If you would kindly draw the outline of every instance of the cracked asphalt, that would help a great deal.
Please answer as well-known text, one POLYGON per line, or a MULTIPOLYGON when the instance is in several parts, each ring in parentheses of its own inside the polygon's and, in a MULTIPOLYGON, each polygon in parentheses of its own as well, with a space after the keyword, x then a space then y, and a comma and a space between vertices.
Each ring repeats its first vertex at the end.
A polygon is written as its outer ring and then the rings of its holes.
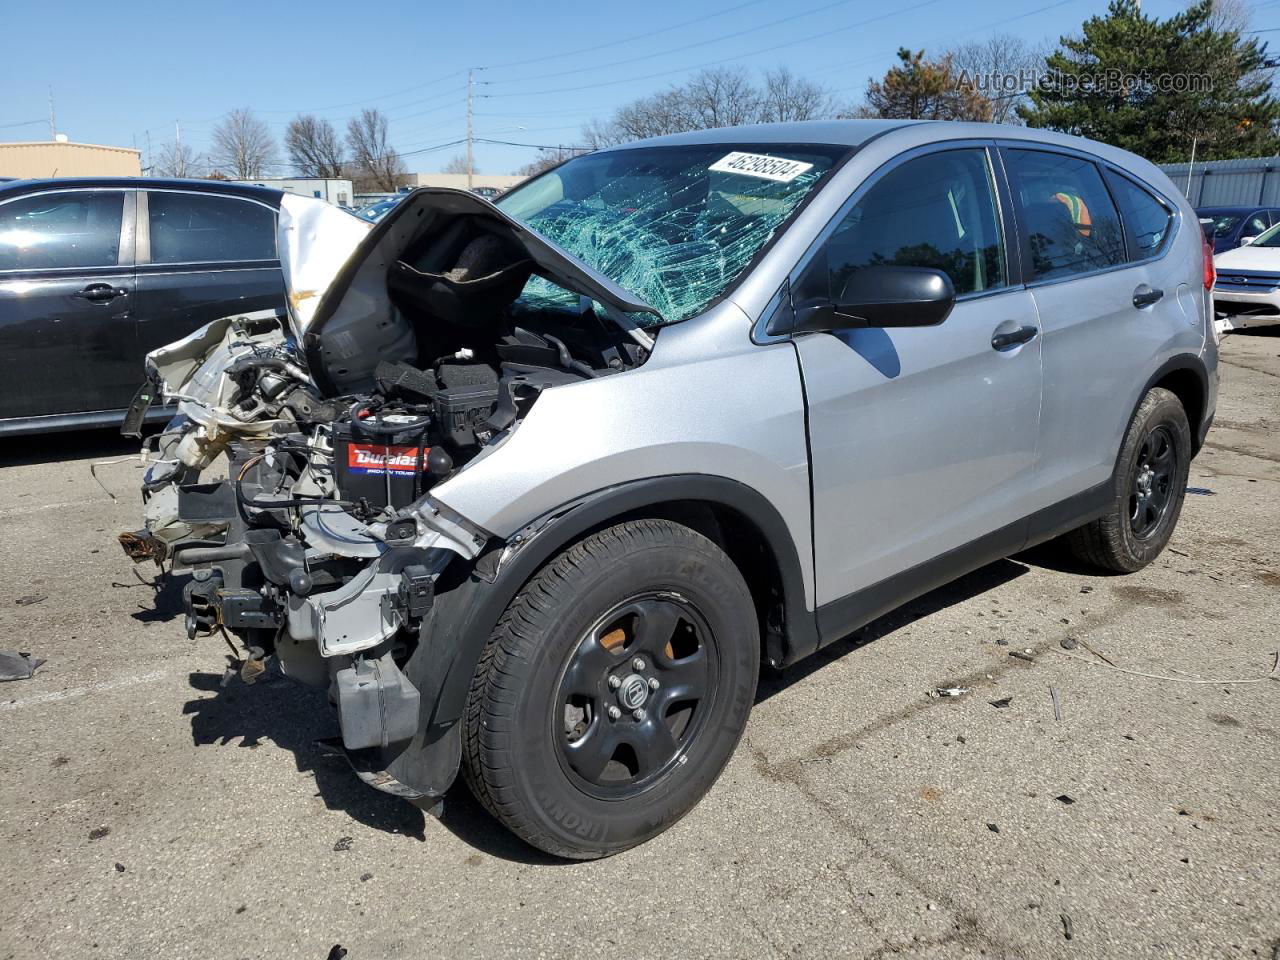
POLYGON ((765 678, 745 739, 718 785, 686 819, 644 847, 600 863, 555 863, 511 838, 456 787, 440 820, 365 787, 313 742, 336 731, 322 697, 279 678, 219 689, 225 651, 217 639, 184 639, 175 583, 155 597, 117 550, 115 533, 137 525, 136 465, 89 466, 130 452, 106 433, 11 441, 0 447, 0 517, 9 543, 0 559, 0 646, 49 658, 34 679, 0 685, 0 958, 307 958, 411 957, 1239 958, 1272 958, 1280 935, 1280 683, 1185 682, 1263 677, 1280 645, 1280 328, 1253 329, 1226 337, 1218 423, 1191 471, 1192 486, 1170 551, 1133 577, 1099 576, 1045 549, 991 565, 894 613, 785 674, 765 678), (1149 679, 1100 665, 1090 648, 1122 668, 1174 679, 1149 679), (935 687, 970 687, 957 698, 930 698, 935 687))

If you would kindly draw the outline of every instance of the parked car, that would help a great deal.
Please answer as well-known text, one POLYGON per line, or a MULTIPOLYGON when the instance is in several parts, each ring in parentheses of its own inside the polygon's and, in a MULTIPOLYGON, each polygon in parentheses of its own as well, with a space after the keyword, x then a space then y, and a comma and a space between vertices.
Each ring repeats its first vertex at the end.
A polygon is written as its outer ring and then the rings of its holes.
POLYGON ((479 186, 470 188, 472 193, 489 200, 494 200, 501 195, 502 191, 498 188, 487 186, 479 186))
POLYGON ((150 350, 186 335, 214 319, 235 312, 284 309, 284 288, 276 245, 276 222, 281 193, 269 189, 212 181, 125 178, 15 181, 0 185, 0 383, 0 435, 117 424, 137 388, 139 363, 150 350))
MULTIPOLYGON (((593 858, 622 851, 665 830, 698 802, 734 752, 755 698, 759 665, 789 666, 910 599, 988 562, 1058 536, 1085 561, 1116 572, 1138 571, 1162 552, 1180 515, 1189 467, 1214 418, 1218 355, 1208 307, 1213 265, 1192 209, 1155 165, 1109 145, 1008 125, 866 120, 746 126, 651 139, 574 158, 489 203, 461 190, 417 189, 349 252, 324 243, 333 278, 320 299, 291 297, 287 323, 223 321, 150 356, 151 376, 182 408, 148 477, 147 527, 122 538, 130 555, 204 569, 187 593, 189 634, 226 628, 243 641, 248 678, 273 654, 286 674, 330 689, 349 760, 370 786, 431 806, 461 771, 486 808, 529 843, 562 857, 593 858), (194 484, 200 470, 226 449, 232 481, 194 484)), ((308 270, 309 250, 289 251, 289 275, 308 270)))
POLYGON ((1214 307, 1223 330, 1262 323, 1271 324, 1280 316, 1280 223, 1252 239, 1249 244, 1219 254, 1215 257, 1216 281, 1213 290, 1214 307))
POLYGON ((1280 222, 1280 209, 1260 206, 1237 206, 1233 207, 1212 207, 1198 208, 1196 212, 1206 237, 1213 244, 1214 253, 1221 253, 1245 245, 1280 222))
POLYGON ((376 223, 398 204, 403 199, 402 195, 369 204, 354 211, 356 216, 371 223, 376 223))

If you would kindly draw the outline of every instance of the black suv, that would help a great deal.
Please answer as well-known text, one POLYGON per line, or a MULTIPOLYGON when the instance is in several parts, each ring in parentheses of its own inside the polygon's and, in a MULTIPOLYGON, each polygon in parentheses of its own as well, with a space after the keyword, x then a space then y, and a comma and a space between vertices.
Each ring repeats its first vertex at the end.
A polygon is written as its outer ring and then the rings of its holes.
POLYGON ((265 188, 214 181, 121 178, 73 178, 0 183, 0 422, 0 435, 116 424, 136 389, 143 355, 220 317, 264 309, 285 310, 285 292, 275 241, 281 192, 265 188))

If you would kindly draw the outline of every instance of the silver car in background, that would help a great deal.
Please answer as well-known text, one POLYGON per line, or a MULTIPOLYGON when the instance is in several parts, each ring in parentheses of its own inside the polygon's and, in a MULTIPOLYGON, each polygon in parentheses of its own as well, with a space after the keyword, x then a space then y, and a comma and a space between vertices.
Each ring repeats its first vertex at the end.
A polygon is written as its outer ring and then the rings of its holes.
POLYGON ((334 262, 327 281, 298 290, 303 264, 289 265, 291 316, 231 318, 151 357, 153 380, 183 405, 147 478, 147 527, 123 538, 131 555, 193 567, 187 618, 191 634, 229 629, 246 645, 248 679, 273 655, 288 675, 330 688, 350 762, 368 784, 430 806, 461 772, 500 822, 543 850, 574 859, 615 854, 660 833, 695 805, 733 754, 754 699, 760 662, 782 669, 912 598, 983 564, 1055 537, 1091 563, 1119 572, 1141 569, 1164 549, 1180 513, 1189 467, 1214 418, 1217 352, 1211 321, 1212 264, 1193 211, 1158 168, 1118 148, 1008 125, 848 120, 710 130, 644 141, 575 158, 490 202, 458 190, 415 190, 334 262), (231 481, 200 484, 198 472, 223 451, 231 458, 231 481))

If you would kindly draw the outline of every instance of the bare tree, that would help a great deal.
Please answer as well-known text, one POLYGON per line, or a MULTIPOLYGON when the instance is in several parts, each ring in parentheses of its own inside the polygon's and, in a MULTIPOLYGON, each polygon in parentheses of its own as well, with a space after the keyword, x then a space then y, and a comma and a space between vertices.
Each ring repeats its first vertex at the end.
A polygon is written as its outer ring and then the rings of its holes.
POLYGON ((405 172, 401 158, 388 141, 388 119, 378 108, 366 108, 348 123, 347 140, 357 171, 358 187, 370 186, 382 191, 394 191, 397 186, 398 178, 405 172))
MULTIPOLYGON (((997 33, 984 40, 959 45, 949 52, 953 72, 961 85, 969 86, 990 103, 992 121, 999 123, 1022 123, 1015 107, 1026 98, 1023 92, 1030 84, 1031 80, 1043 71, 1046 54, 1044 50, 1013 34, 997 33)), ((1238 0, 1220 0, 1220 2, 1238 2, 1238 0)))
POLYGON ((338 178, 343 176, 344 158, 343 144, 333 125, 327 120, 310 115, 298 115, 288 125, 285 135, 285 143, 290 159, 302 177, 338 178))
POLYGON ((210 160, 216 166, 229 172, 233 179, 257 179, 263 177, 267 166, 274 162, 277 156, 277 147, 268 127, 247 108, 241 108, 230 111, 213 130, 210 160))
MULTIPOLYGON (((464 175, 468 173, 467 159, 465 154, 459 154, 452 157, 444 166, 441 172, 448 174, 459 174, 464 175)), ((473 164, 471 170, 472 174, 480 172, 473 164)))
POLYGON ((740 68, 720 68, 701 71, 686 83, 629 103, 618 109, 608 121, 593 120, 583 128, 582 136, 585 146, 595 149, 633 140, 691 130, 782 120, 801 120, 834 117, 840 113, 828 91, 815 83, 796 76, 786 67, 765 73, 762 87, 753 83, 749 74, 740 68))
POLYGON ((831 116, 835 111, 832 96, 825 88, 813 82, 796 77, 786 66, 766 72, 764 86, 760 100, 759 118, 761 122, 777 122, 811 120, 831 116))
POLYGON ((520 168, 517 172, 518 176, 533 177, 573 157, 588 151, 580 147, 558 147, 556 148, 540 148, 534 160, 520 168))
POLYGON ((152 168, 152 175, 160 177, 187 178, 201 177, 206 167, 203 158, 187 144, 172 141, 161 146, 152 168))
POLYGON ((725 127, 757 122, 760 115, 761 95, 745 69, 734 67, 721 67, 699 71, 684 88, 687 107, 703 128, 725 127))
MULTIPOLYGON (((1243 0, 1214 0, 1207 26, 1217 31, 1244 33, 1252 23, 1252 15, 1249 5, 1243 0)), ((1269 6, 1265 2, 1262 6, 1269 6)))
POLYGON ((689 108, 686 89, 677 87, 630 103, 617 110, 612 120, 606 125, 598 127, 595 132, 601 136, 601 146, 699 128, 704 125, 696 121, 689 108))

